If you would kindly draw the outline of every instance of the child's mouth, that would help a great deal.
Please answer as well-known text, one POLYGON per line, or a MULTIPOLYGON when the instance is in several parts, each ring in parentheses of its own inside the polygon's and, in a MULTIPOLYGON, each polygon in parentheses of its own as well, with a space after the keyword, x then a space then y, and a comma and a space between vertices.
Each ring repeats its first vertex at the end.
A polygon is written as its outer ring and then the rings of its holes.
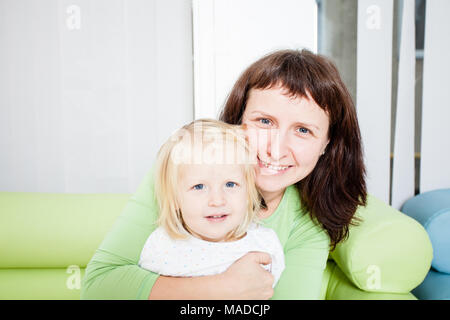
POLYGON ((204 217, 209 221, 212 222, 220 222, 225 220, 228 215, 229 214, 219 214, 215 215, 212 215, 204 217))

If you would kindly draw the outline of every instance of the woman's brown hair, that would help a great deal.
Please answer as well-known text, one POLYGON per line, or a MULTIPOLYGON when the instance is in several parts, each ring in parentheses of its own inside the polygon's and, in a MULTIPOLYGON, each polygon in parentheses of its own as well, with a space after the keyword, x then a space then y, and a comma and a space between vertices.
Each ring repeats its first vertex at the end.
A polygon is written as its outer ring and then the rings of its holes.
POLYGON ((296 183, 300 196, 302 207, 309 213, 313 220, 319 223, 327 232, 330 238, 331 251, 340 242, 348 237, 349 225, 355 225, 358 220, 355 215, 358 206, 365 206, 367 195, 361 138, 355 107, 352 99, 335 66, 328 58, 313 53, 307 50, 281 50, 267 55, 250 65, 242 74, 234 86, 220 115, 220 120, 232 124, 241 124, 243 114, 246 106, 248 96, 250 89, 268 89, 281 85, 290 96, 309 99, 308 94, 328 114, 330 122, 328 133, 330 141, 326 149, 325 154, 320 157, 314 169, 308 176, 296 183))

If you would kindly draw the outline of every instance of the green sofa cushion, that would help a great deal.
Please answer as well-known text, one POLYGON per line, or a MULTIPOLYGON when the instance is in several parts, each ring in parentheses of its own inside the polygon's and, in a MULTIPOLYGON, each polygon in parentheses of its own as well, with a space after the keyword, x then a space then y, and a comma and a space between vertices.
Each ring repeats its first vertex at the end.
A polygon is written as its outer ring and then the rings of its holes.
POLYGON ((357 216, 364 220, 357 226, 351 226, 349 238, 338 245, 331 255, 344 274, 359 288, 366 291, 377 292, 407 293, 419 285, 424 279, 431 265, 433 254, 431 243, 426 231, 418 222, 374 197, 369 195, 367 206, 358 209, 357 216))
MULTIPOLYGON (((83 270, 125 206, 131 195, 125 194, 59 194, 37 193, 16 193, 0 192, 0 299, 79 299, 79 290, 75 288, 68 288, 67 282, 71 275, 67 273, 67 267, 72 265, 83 270)), ((339 245, 330 255, 335 261, 329 260, 325 271, 322 289, 322 297, 329 299, 410 299, 415 298, 408 292, 424 280, 431 263, 432 257, 431 244, 425 231, 417 222, 373 197, 369 197, 369 206, 358 209, 358 215, 365 221, 359 226, 350 228, 350 238, 339 245), (379 268, 379 288, 374 288, 374 266, 379 268), (373 294, 364 291, 378 292, 373 294), (388 294, 381 292, 394 292, 388 294), (394 293, 406 293, 398 295, 394 293)))
POLYGON ((65 268, 70 265, 86 266, 103 239, 121 212, 130 196, 126 194, 68 194, 26 193, 0 192, 0 268, 65 268))
POLYGON ((62 269, 0 269, 0 300, 80 300, 80 284, 79 280, 83 278, 85 269, 60 268, 62 269))
POLYGON ((339 268, 334 261, 330 260, 327 263, 327 267, 325 271, 325 276, 328 280, 326 288, 323 288, 323 292, 326 300, 418 300, 412 293, 395 293, 373 292, 366 292, 359 289, 349 281, 345 275, 339 268))

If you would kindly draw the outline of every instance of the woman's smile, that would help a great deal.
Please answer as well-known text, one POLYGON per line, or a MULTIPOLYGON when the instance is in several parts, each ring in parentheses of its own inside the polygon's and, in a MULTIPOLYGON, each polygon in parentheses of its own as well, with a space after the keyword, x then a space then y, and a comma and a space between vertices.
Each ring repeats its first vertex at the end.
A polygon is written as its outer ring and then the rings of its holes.
POLYGON ((274 165, 268 162, 266 162, 262 160, 257 155, 258 165, 261 170, 262 168, 262 174, 275 175, 279 174, 283 174, 287 171, 293 166, 291 165, 283 165, 285 166, 279 165, 274 165))

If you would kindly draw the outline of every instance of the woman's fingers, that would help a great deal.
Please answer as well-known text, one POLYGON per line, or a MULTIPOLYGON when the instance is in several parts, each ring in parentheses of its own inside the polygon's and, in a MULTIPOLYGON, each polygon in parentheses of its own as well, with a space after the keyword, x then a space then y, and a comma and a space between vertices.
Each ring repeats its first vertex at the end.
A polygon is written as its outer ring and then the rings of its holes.
POLYGON ((249 253, 246 255, 251 255, 253 259, 256 263, 266 265, 271 263, 272 261, 271 255, 265 252, 258 252, 254 251, 249 253))
POLYGON ((274 281, 273 275, 265 269, 262 265, 270 264, 272 260, 270 254, 263 252, 249 252, 232 264, 224 274, 228 286, 232 288, 234 299, 269 299, 273 294, 273 290, 272 286, 274 281))
MULTIPOLYGON (((254 251, 256 252, 251 252, 246 255, 248 255, 252 257, 253 261, 257 263, 259 265, 266 265, 271 264, 272 260, 271 255, 265 252, 258 252, 254 251)), ((270 296, 273 294, 272 286, 274 282, 274 277, 266 268, 262 268, 263 273, 261 280, 264 285, 272 292, 270 296)))

